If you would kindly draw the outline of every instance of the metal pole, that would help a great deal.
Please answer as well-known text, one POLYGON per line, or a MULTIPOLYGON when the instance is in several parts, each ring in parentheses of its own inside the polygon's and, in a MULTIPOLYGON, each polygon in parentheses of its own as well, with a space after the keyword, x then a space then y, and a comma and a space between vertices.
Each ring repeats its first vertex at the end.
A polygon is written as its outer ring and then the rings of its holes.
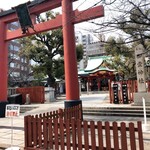
POLYGON ((144 124, 146 125, 147 124, 146 111, 145 103, 145 99, 142 97, 143 102, 143 106, 144 116, 144 124))
POLYGON ((13 146, 13 117, 11 117, 11 149, 14 149, 12 148, 13 146))

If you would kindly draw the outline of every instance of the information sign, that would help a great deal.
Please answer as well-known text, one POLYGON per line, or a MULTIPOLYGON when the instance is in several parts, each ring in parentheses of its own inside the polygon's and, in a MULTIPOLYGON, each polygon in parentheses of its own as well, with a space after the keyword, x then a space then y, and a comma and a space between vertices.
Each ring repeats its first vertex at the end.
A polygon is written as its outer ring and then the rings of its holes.
POLYGON ((19 116, 20 110, 20 105, 13 104, 10 104, 6 105, 5 117, 15 117, 19 116))

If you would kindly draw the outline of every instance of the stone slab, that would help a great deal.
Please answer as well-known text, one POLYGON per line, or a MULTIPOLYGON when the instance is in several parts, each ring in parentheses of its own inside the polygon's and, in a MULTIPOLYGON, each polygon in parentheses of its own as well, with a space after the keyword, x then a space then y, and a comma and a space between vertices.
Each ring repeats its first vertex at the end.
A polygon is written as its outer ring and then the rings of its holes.
POLYGON ((144 92, 136 92, 138 93, 133 93, 134 99, 134 105, 139 106, 143 106, 143 103, 142 98, 146 99, 145 100, 145 104, 146 106, 150 106, 150 93, 144 92))

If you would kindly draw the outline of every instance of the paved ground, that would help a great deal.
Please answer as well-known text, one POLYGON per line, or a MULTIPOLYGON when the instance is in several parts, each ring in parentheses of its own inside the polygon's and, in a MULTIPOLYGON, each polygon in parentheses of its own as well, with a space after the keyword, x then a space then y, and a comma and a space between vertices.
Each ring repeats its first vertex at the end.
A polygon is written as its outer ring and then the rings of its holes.
MULTIPOLYGON (((58 100, 51 102, 47 102, 44 104, 32 104, 29 106, 37 106, 38 108, 32 110, 20 115, 19 117, 11 119, 12 118, 0 118, 0 149, 3 149, 3 147, 7 148, 11 146, 11 145, 20 147, 20 149, 23 149, 24 145, 24 116, 27 115, 32 114, 36 114, 50 111, 55 110, 59 108, 63 108, 64 106, 64 101, 65 97, 64 96, 60 96, 58 100), (12 125, 13 123, 13 127, 12 125)), ((117 107, 131 107, 131 105, 129 104, 118 104, 120 105, 114 104, 109 104, 108 93, 101 93, 97 94, 92 94, 86 95, 88 94, 81 95, 82 103, 83 107, 117 107)), ((87 115, 83 117, 86 120, 93 120, 98 121, 96 120, 105 121, 113 121, 122 122, 120 121, 129 122, 135 122, 139 120, 141 120, 143 123, 143 118, 133 117, 122 117, 114 116, 116 117, 110 116, 91 116, 87 115)), ((148 131, 143 133, 144 138, 144 142, 145 150, 149 150, 150 148, 150 131, 148 131)), ((149 125, 150 123, 150 118, 147 119, 148 123, 149 125)), ((26 106, 24 105, 25 106, 20 106, 22 107, 26 106)))

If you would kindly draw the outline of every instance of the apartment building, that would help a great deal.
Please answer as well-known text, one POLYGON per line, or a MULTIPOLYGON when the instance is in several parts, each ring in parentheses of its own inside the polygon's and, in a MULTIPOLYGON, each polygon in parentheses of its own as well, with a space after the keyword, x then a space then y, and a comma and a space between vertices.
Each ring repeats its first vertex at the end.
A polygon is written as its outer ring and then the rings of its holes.
POLYGON ((80 32, 76 32, 75 37, 76 35, 76 44, 82 44, 83 45, 83 49, 84 53, 83 54, 83 58, 78 64, 78 70, 83 69, 86 67, 87 63, 87 58, 88 60, 87 55, 87 45, 91 43, 92 41, 93 43, 93 37, 89 34, 83 34, 80 32))
MULTIPOLYGON (((25 58, 24 56, 20 56, 19 53, 20 48, 21 46, 19 42, 19 40, 13 40, 8 43, 8 53, 9 51, 8 60, 8 82, 9 86, 19 86, 23 85, 27 83, 29 77, 30 67, 30 61, 25 58)), ((19 27, 19 23, 18 22, 14 22, 10 24, 8 24, 8 30, 15 30, 19 27)))
POLYGON ((87 51, 86 52, 88 57, 93 56, 101 56, 106 55, 106 52, 104 47, 104 43, 101 41, 96 41, 98 42, 94 42, 87 45, 87 50, 86 48, 87 51))

